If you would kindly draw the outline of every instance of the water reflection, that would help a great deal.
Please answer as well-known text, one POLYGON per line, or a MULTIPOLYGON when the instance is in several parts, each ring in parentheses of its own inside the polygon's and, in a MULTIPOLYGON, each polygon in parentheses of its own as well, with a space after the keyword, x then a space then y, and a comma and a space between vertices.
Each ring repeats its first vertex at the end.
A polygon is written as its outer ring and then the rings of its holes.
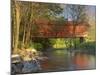
POLYGON ((46 60, 41 62, 42 72, 51 71, 56 71, 71 70, 78 70, 91 69, 95 69, 95 63, 96 65, 95 56, 93 55, 91 55, 83 53, 77 52, 79 53, 71 53, 66 50, 52 50, 54 51, 47 52, 47 55, 49 59, 46 60))
POLYGON ((90 62, 91 64, 90 60, 91 62, 90 58, 92 58, 88 56, 90 55, 84 54, 79 53, 73 57, 73 60, 75 61, 73 61, 76 66, 76 69, 87 69, 89 64, 90 62))

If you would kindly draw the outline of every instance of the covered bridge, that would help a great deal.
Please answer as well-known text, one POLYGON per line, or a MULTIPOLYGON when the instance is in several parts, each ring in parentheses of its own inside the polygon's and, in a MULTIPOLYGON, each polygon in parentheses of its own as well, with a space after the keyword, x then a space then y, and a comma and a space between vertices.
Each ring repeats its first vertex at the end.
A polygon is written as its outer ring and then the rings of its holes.
POLYGON ((35 26, 37 27, 36 32, 32 32, 33 35, 32 36, 33 38, 37 37, 46 38, 75 38, 73 37, 78 38, 82 38, 87 37, 88 33, 88 31, 89 25, 86 23, 80 23, 76 25, 75 24, 74 26, 72 21, 67 21, 63 24, 59 23, 61 24, 57 23, 57 25, 55 21, 51 21, 46 19, 38 19, 36 20, 35 21, 35 26))

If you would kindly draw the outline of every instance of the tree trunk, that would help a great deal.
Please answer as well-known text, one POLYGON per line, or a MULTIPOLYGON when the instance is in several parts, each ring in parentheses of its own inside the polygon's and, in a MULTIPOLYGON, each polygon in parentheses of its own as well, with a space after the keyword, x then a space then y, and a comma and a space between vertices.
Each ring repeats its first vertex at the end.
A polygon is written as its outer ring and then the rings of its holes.
POLYGON ((12 20, 13 18, 12 23, 12 52, 13 54, 15 43, 15 24, 16 26, 15 17, 16 14, 15 13, 15 8, 12 8, 12 20))
POLYGON ((14 53, 18 52, 17 51, 18 46, 19 34, 20 21, 20 9, 19 5, 16 1, 16 0, 15 1, 15 5, 16 15, 15 19, 16 23, 15 25, 16 27, 14 31, 15 37, 14 42, 15 40, 14 44, 15 42, 14 47, 14 53))
POLYGON ((26 35, 25 43, 25 47, 27 47, 29 45, 30 39, 30 35, 31 29, 31 25, 29 24, 27 28, 26 35))
POLYGON ((26 33, 25 35, 26 31, 26 26, 25 24, 23 31, 23 37, 21 47, 22 48, 26 47, 25 46, 25 37, 26 33))

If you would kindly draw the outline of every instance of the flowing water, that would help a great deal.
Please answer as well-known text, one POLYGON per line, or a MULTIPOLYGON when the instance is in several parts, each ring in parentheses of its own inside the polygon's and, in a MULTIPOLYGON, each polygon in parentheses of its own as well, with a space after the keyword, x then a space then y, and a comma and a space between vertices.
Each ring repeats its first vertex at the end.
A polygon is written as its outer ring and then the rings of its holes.
MULTIPOLYGON (((69 71, 80 70, 84 70, 95 69, 96 67, 96 59, 95 55, 87 54, 88 53, 76 52, 75 51, 69 52, 68 50, 64 49, 59 49, 61 50, 52 50, 45 52, 44 53, 44 60, 40 60, 39 63, 39 65, 37 64, 36 63, 34 60, 32 64, 31 61, 24 62, 23 64, 24 66, 21 71, 23 72, 18 71, 17 73, 19 74, 22 73, 27 73, 42 72, 48 72, 63 71, 69 71)), ((16 68, 19 70, 20 67, 16 68)))
POLYGON ((92 55, 84 53, 76 52, 77 53, 72 53, 66 50, 51 50, 53 51, 49 51, 45 53, 45 57, 46 56, 49 58, 45 60, 40 62, 41 68, 42 68, 41 72, 45 72, 56 71, 69 71, 78 70, 82 70, 95 69, 96 67, 96 60, 95 55, 92 55))

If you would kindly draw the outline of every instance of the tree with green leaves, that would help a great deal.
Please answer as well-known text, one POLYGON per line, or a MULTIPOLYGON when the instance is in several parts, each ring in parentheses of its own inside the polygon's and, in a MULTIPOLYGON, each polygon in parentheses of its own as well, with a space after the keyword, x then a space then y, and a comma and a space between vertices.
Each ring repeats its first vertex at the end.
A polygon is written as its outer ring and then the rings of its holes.
MULTIPOLYGON (((88 19, 86 11, 86 6, 82 5, 66 5, 66 9, 69 10, 65 13, 69 15, 71 20, 72 20, 73 28, 73 36, 72 34, 73 38, 76 38, 75 29, 76 31, 76 26, 80 24, 85 23, 85 26, 86 24, 88 28, 88 19)), ((80 42, 83 41, 83 37, 80 37, 80 42)), ((76 45, 75 43, 75 47, 76 49, 76 45)), ((69 17, 68 16, 68 18, 69 18, 69 17)))
POLYGON ((22 48, 29 47, 29 43, 31 42, 31 36, 33 35, 32 32, 36 32, 37 29, 35 28, 37 28, 35 24, 35 20, 39 18, 45 18, 51 20, 57 19, 56 18, 58 15, 59 14, 61 13, 63 9, 59 6, 61 5, 56 4, 52 4, 52 5, 49 3, 42 3, 28 2, 20 1, 12 0, 12 29, 13 33, 12 33, 13 35, 12 40, 13 38, 12 42, 13 40, 13 48, 14 52, 16 48, 16 51, 18 47, 22 48))

